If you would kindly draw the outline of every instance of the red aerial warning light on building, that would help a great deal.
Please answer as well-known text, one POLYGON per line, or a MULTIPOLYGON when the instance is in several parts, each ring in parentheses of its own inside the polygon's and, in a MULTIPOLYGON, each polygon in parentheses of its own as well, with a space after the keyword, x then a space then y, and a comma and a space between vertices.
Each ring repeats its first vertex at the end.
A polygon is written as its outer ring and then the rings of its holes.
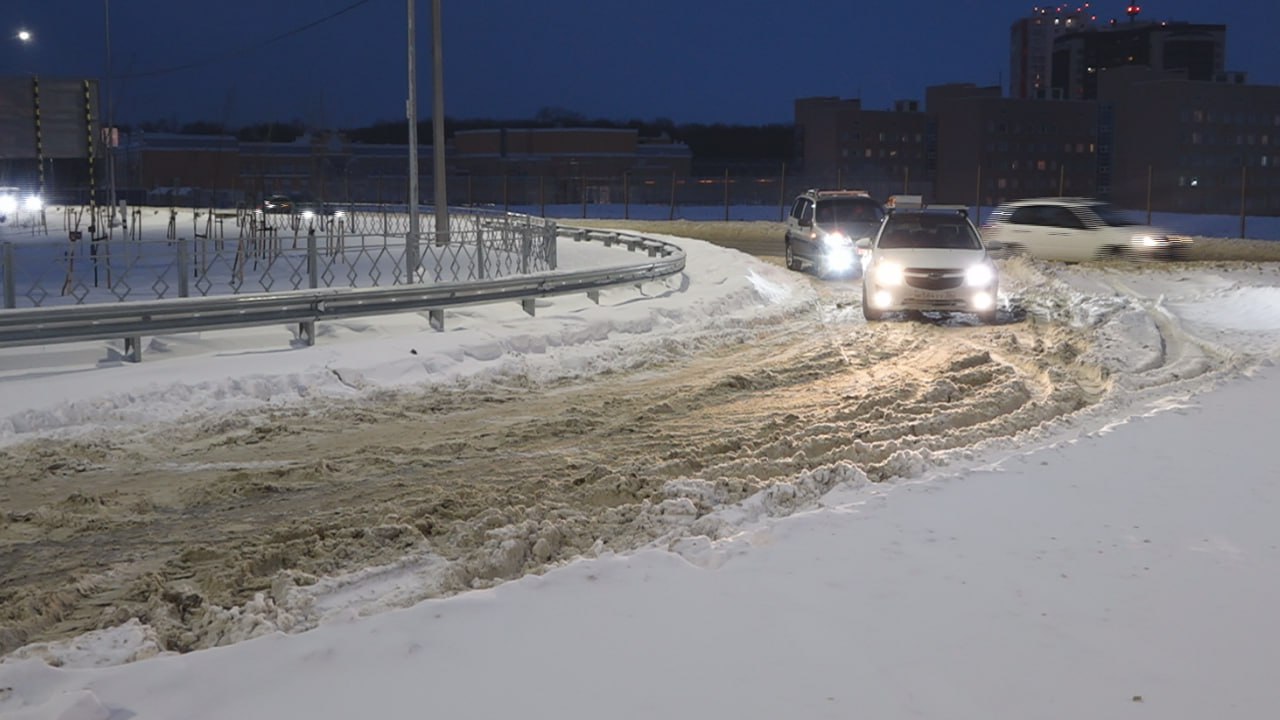
POLYGON ((1138 5, 1129 5, 1126 11, 1128 16, 1132 19, 1136 17, 1141 11, 1141 7, 1138 5))

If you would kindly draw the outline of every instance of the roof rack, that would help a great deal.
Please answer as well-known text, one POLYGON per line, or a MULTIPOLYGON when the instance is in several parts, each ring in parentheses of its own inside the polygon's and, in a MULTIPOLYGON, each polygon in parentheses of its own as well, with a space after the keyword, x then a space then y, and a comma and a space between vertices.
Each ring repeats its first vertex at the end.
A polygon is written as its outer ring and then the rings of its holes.
POLYGON ((923 204, 918 205, 891 205, 886 207, 887 214, 892 214, 896 212, 931 212, 935 213, 944 212, 952 212, 968 219, 968 207, 964 205, 946 204, 935 204, 931 205, 923 204))
POLYGON ((868 191, 860 189, 830 189, 812 188, 806 192, 812 193, 816 196, 833 197, 843 196, 850 197, 871 197, 868 191))

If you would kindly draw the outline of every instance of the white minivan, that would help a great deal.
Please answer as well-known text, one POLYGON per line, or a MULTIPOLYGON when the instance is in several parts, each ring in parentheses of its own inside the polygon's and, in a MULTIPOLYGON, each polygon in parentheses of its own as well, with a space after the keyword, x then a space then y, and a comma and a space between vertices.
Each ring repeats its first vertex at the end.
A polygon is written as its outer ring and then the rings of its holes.
POLYGON ((983 323, 994 323, 997 317, 998 275, 996 267, 976 229, 963 209, 923 209, 891 210, 874 238, 857 241, 864 255, 862 310, 867 321, 880 320, 886 313, 896 311, 933 311, 974 313, 983 323))

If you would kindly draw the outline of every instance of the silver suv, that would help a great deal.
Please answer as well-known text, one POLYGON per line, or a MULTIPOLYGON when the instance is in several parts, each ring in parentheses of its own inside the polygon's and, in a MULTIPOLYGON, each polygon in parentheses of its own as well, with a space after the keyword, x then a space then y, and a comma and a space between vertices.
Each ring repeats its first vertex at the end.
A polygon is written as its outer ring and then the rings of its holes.
POLYGON ((786 266, 793 270, 811 269, 821 277, 856 273, 861 266, 855 244, 858 239, 873 237, 885 215, 885 208, 865 191, 851 190, 827 190, 811 189, 797 196, 787 220, 785 243, 786 266))

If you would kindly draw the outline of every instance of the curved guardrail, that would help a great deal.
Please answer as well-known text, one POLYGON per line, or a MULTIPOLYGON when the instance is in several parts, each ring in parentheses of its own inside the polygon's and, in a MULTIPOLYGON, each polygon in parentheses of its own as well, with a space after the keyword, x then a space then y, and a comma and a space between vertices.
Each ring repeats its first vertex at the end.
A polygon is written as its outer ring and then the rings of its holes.
POLYGON ((515 300, 532 316, 536 298, 585 292, 597 302, 600 289, 659 279, 684 271, 686 253, 676 245, 640 234, 560 227, 561 237, 621 246, 633 252, 645 252, 651 260, 623 266, 519 276, 483 281, 359 289, 312 289, 272 293, 7 310, 0 311, 0 347, 59 343, 103 339, 124 338, 126 355, 135 362, 141 361, 141 337, 150 335, 282 324, 297 324, 300 336, 308 345, 315 344, 315 323, 326 320, 413 311, 428 311, 432 327, 443 331, 446 308, 515 300))

